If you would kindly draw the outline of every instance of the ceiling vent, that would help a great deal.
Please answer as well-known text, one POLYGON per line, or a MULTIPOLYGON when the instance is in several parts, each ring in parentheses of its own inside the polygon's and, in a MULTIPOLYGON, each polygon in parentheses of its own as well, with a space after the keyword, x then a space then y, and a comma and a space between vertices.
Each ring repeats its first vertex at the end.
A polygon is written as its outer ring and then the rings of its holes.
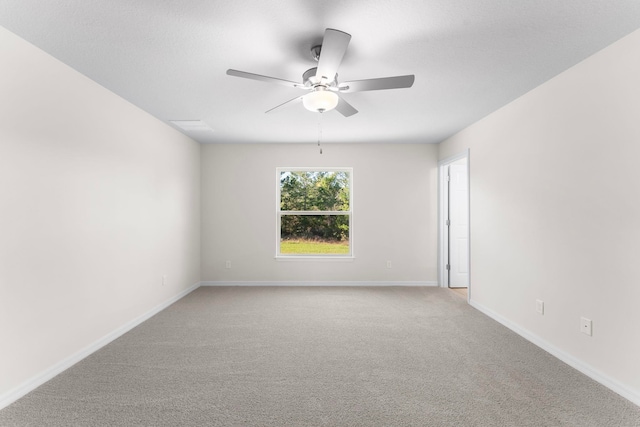
POLYGON ((188 133, 191 132, 213 132, 213 129, 209 125, 204 122, 200 120, 170 120, 170 123, 182 130, 188 133))

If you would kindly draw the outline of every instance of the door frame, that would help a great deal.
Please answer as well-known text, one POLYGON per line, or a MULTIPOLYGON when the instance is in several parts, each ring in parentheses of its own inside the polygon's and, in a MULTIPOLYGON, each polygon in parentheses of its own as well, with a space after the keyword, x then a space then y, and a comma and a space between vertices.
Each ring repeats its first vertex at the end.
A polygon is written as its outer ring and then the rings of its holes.
POLYGON ((471 242, 470 238, 471 228, 470 203, 470 150, 467 149, 457 154, 438 161, 438 278, 439 286, 448 288, 449 277, 449 273, 446 267, 448 259, 448 247, 446 218, 448 217, 448 198, 446 172, 449 165, 459 160, 466 158, 467 178, 467 200, 469 224, 467 231, 468 253, 468 259, 467 271, 469 271, 469 279, 467 295, 468 303, 471 299, 471 278, 470 259, 471 255, 470 248, 471 242))

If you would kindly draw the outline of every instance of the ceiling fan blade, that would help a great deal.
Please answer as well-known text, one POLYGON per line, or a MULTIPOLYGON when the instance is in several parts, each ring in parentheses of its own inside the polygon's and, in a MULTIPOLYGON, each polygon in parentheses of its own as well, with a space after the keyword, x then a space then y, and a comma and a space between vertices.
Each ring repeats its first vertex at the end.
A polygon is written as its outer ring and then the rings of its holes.
POLYGON ((381 78, 361 80, 341 83, 338 87, 340 92, 345 93, 367 91, 392 89, 403 88, 407 88, 412 86, 415 79, 415 75, 403 75, 405 76, 400 76, 381 78))
POLYGON ((302 100, 303 96, 298 96, 281 104, 274 107, 264 113, 269 113, 289 106, 297 104, 298 102, 302 102, 302 100))
POLYGON ((338 30, 326 28, 323 40, 317 67, 316 76, 318 79, 325 78, 328 82, 332 82, 335 78, 338 68, 341 63, 351 38, 350 34, 338 30))
POLYGON ((255 80, 275 83, 291 87, 301 88, 305 88, 304 84, 286 80, 272 77, 255 74, 232 69, 228 69, 226 73, 227 75, 245 78, 255 80))
POLYGON ((359 112, 357 110, 350 104, 341 97, 340 96, 337 106, 334 108, 345 117, 349 117, 359 112))

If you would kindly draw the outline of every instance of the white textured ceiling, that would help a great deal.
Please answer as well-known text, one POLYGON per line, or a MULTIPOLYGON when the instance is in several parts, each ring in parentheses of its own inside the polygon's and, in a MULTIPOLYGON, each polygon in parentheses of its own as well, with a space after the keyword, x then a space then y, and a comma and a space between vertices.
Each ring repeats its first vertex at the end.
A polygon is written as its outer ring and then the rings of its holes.
POLYGON ((334 110, 322 115, 322 142, 439 142, 608 45, 640 27, 640 0, 425 0, 413 1, 373 0, 277 0, 135 0, 1 0, 0 5, 0 24, 161 120, 203 120, 215 131, 190 135, 201 142, 316 142, 319 114, 308 112, 300 105, 267 115, 263 112, 300 94, 297 89, 225 75, 228 67, 300 82, 303 71, 315 66, 308 49, 321 41, 325 27, 339 29, 353 35, 338 75, 342 81, 410 74, 417 76, 414 86, 408 89, 342 94, 360 113, 346 119, 334 110))

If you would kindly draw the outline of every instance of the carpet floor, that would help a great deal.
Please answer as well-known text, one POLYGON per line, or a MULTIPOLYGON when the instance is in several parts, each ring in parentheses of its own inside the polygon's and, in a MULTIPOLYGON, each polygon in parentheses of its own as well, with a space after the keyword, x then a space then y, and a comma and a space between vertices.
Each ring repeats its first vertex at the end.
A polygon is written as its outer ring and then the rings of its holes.
POLYGON ((466 304, 464 299, 447 289, 412 287, 202 287, 4 409, 0 413, 0 426, 461 426, 640 426, 640 408, 560 361, 466 304))

